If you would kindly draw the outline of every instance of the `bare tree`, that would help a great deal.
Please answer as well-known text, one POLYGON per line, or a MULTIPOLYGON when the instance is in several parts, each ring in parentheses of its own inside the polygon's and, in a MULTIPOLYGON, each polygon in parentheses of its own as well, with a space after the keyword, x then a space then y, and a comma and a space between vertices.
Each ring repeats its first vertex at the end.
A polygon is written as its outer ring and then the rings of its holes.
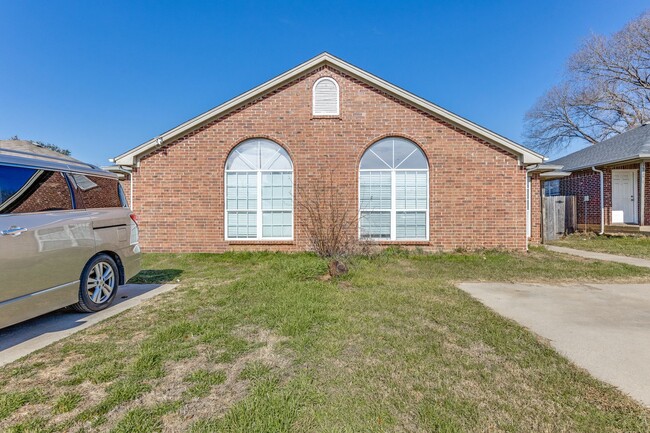
POLYGON ((578 140, 593 144, 650 121, 650 12, 646 12, 609 38, 601 35, 592 35, 569 60, 566 78, 563 83, 550 89, 527 113, 525 119, 525 134, 528 143, 541 152, 547 152, 561 149, 578 140))

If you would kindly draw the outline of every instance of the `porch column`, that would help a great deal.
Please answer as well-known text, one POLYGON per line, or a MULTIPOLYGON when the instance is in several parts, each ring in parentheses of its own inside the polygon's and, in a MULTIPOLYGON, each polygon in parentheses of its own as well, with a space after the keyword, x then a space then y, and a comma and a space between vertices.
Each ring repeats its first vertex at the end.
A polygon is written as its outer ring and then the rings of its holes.
POLYGON ((646 169, 645 171, 646 161, 641 161, 640 166, 640 180, 639 178, 640 186, 639 190, 640 196, 639 203, 640 207, 639 214, 640 218, 640 222, 639 222, 641 226, 645 225, 645 199, 646 169))

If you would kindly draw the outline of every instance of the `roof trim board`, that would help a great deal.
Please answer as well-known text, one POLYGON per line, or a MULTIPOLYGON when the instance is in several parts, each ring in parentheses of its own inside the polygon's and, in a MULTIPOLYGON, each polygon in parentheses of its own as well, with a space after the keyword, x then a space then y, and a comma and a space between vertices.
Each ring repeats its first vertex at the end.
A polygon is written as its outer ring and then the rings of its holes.
POLYGON ((342 60, 328 53, 323 53, 290 70, 198 116, 116 157, 111 161, 119 165, 132 166, 136 163, 138 158, 151 152, 163 144, 176 139, 214 119, 220 117, 237 108, 263 95, 268 93, 297 78, 311 70, 324 65, 329 65, 365 82, 393 96, 417 107, 480 137, 493 144, 520 157, 520 161, 524 164, 538 164, 543 162, 543 156, 502 136, 398 87, 342 60))

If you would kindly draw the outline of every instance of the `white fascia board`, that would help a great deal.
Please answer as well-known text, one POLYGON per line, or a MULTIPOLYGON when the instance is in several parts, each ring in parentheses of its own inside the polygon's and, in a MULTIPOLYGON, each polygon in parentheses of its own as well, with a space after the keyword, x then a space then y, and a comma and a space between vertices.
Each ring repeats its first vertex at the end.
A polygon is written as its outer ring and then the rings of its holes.
POLYGON ((548 180, 557 179, 570 176, 573 173, 559 170, 555 171, 553 171, 540 173, 540 177, 544 180, 548 180))
POLYGON ((561 165, 541 164, 527 170, 531 173, 539 173, 562 170, 563 166, 561 165))
POLYGON ((304 73, 323 64, 329 64, 362 80, 398 98, 406 101, 463 129, 473 133, 502 148, 521 157, 524 165, 531 164, 538 164, 543 162, 543 156, 512 141, 419 97, 327 53, 323 53, 304 63, 224 103, 120 155, 114 158, 117 165, 134 165, 135 157, 148 153, 157 147, 160 139, 163 143, 172 141, 189 131, 246 103, 265 94, 298 77, 304 73))

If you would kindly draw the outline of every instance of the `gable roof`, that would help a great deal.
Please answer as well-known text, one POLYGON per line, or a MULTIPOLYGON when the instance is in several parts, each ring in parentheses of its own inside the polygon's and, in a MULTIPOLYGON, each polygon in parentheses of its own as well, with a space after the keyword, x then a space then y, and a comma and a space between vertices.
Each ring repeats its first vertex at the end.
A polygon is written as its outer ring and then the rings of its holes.
POLYGON ((650 158, 650 124, 646 124, 630 130, 594 145, 591 145, 585 148, 550 162, 547 164, 559 165, 563 166, 563 171, 574 171, 587 168, 594 166, 599 166, 638 159, 643 158, 650 158))
POLYGON ((438 117, 493 144, 518 156, 524 164, 537 164, 543 162, 543 156, 525 147, 421 98, 325 52, 270 80, 158 136, 116 157, 111 161, 119 165, 130 166, 137 162, 138 158, 151 152, 164 143, 175 140, 188 132, 209 122, 297 78, 311 70, 324 65, 329 65, 348 74, 422 110, 438 117))

